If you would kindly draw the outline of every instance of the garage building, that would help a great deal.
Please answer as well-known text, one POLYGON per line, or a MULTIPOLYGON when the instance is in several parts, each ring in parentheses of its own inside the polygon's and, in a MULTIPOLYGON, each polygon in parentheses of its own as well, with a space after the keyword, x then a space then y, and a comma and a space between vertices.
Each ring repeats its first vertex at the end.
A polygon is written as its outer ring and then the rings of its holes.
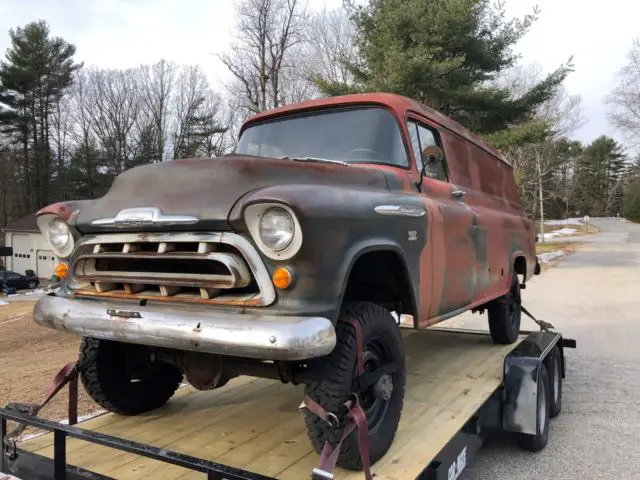
POLYGON ((21 274, 25 274, 26 270, 33 270, 39 278, 48 279, 53 275, 56 263, 56 258, 47 242, 38 229, 35 214, 33 214, 22 218, 8 225, 2 229, 4 236, 5 246, 13 247, 13 256, 6 258, 6 269, 21 274))

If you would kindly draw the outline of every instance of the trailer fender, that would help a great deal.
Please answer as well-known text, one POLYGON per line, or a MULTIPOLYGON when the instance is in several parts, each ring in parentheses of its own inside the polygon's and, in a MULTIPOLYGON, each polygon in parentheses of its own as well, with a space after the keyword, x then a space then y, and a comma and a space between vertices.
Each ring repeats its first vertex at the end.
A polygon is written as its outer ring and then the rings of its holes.
MULTIPOLYGON (((558 345, 562 346, 562 339, 561 334, 545 331, 531 333, 506 356, 504 362, 504 385, 505 397, 502 414, 502 430, 533 435, 537 432, 537 396, 540 367, 554 347, 558 345)), ((563 349, 560 348, 562 362, 564 366, 563 349)))

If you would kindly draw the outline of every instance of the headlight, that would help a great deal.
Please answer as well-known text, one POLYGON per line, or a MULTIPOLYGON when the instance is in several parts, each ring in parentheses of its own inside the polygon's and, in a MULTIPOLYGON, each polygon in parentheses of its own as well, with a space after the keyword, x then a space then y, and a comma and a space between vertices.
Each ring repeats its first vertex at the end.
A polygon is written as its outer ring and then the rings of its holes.
POLYGON ((259 233, 261 241, 269 248, 275 251, 281 251, 290 245, 294 235, 295 231, 294 221, 287 211, 279 207, 272 207, 265 211, 260 220, 259 225, 259 233))
POLYGON ((75 240, 73 232, 65 220, 54 214, 47 214, 38 215, 37 220, 38 228, 51 247, 57 257, 62 258, 67 258, 72 254, 75 244, 75 240))
POLYGON ((249 231, 258 249, 268 258, 279 261, 291 259, 299 252, 303 242, 303 234, 301 226, 296 214, 290 206, 281 203, 269 202, 251 204, 245 208, 244 218, 249 231))
POLYGON ((56 251, 63 251, 70 241, 72 237, 70 230, 67 224, 62 220, 58 218, 53 220, 49 224, 48 237, 49 241, 56 251))

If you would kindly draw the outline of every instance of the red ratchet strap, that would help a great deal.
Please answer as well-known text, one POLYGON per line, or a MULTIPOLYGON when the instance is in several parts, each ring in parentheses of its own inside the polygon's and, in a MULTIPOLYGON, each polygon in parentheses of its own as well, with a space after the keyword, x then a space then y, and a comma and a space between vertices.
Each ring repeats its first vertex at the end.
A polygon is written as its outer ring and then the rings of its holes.
MULTIPOLYGON (((79 369, 77 363, 73 362, 66 365, 57 373, 53 379, 51 384, 45 393, 43 400, 40 404, 11 403, 7 405, 7 409, 28 415, 34 416, 38 414, 41 409, 45 407, 66 384, 69 384, 69 415, 68 420, 70 425, 77 423, 77 405, 78 377, 79 369)), ((2 441, 4 445, 10 449, 9 453, 10 459, 15 455, 16 445, 15 438, 22 434, 27 425, 19 424, 14 430, 8 433, 2 441)))
MULTIPOLYGON (((353 431, 357 429, 358 440, 361 459, 366 480, 372 480, 372 475, 370 469, 370 463, 368 439, 368 425, 366 416, 359 403, 357 395, 352 393, 352 397, 343 404, 346 410, 346 423, 341 438, 335 446, 326 440, 320 456, 320 465, 312 471, 311 480, 330 480, 334 478, 332 472, 336 465, 343 442, 353 431)), ((312 398, 304 396, 304 407, 328 423, 332 429, 338 428, 342 422, 336 414, 327 411, 312 398)), ((356 333, 357 353, 357 369, 358 375, 362 375, 364 371, 362 330, 359 322, 351 318, 346 318, 342 320, 352 325, 356 333)))

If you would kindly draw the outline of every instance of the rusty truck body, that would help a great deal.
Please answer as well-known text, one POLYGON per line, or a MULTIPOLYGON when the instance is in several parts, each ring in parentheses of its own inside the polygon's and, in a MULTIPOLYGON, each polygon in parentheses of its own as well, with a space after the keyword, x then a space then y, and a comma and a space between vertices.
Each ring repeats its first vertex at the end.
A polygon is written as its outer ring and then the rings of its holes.
MULTIPOLYGON (((333 412, 355 393, 368 421, 369 454, 373 463, 389 449, 402 411, 406 369, 399 317, 412 319, 409 326, 421 330, 465 311, 488 311, 490 333, 496 343, 510 344, 517 339, 520 327, 520 287, 540 271, 535 252, 535 232, 521 205, 511 166, 496 150, 446 116, 416 101, 395 94, 375 93, 314 100, 258 114, 243 123, 235 152, 216 158, 189 158, 135 167, 118 175, 107 194, 95 200, 57 203, 38 212, 39 227, 69 271, 57 292, 39 299, 33 315, 38 324, 82 335, 83 384, 94 400, 111 411, 132 416, 168 402, 184 376, 198 389, 215 389, 237 375, 252 375, 305 384, 307 397, 333 412)), ((310 440, 319 452, 330 426, 312 412, 305 413, 310 440)), ((355 431, 347 439, 337 463, 347 468, 362 468, 355 431)))

